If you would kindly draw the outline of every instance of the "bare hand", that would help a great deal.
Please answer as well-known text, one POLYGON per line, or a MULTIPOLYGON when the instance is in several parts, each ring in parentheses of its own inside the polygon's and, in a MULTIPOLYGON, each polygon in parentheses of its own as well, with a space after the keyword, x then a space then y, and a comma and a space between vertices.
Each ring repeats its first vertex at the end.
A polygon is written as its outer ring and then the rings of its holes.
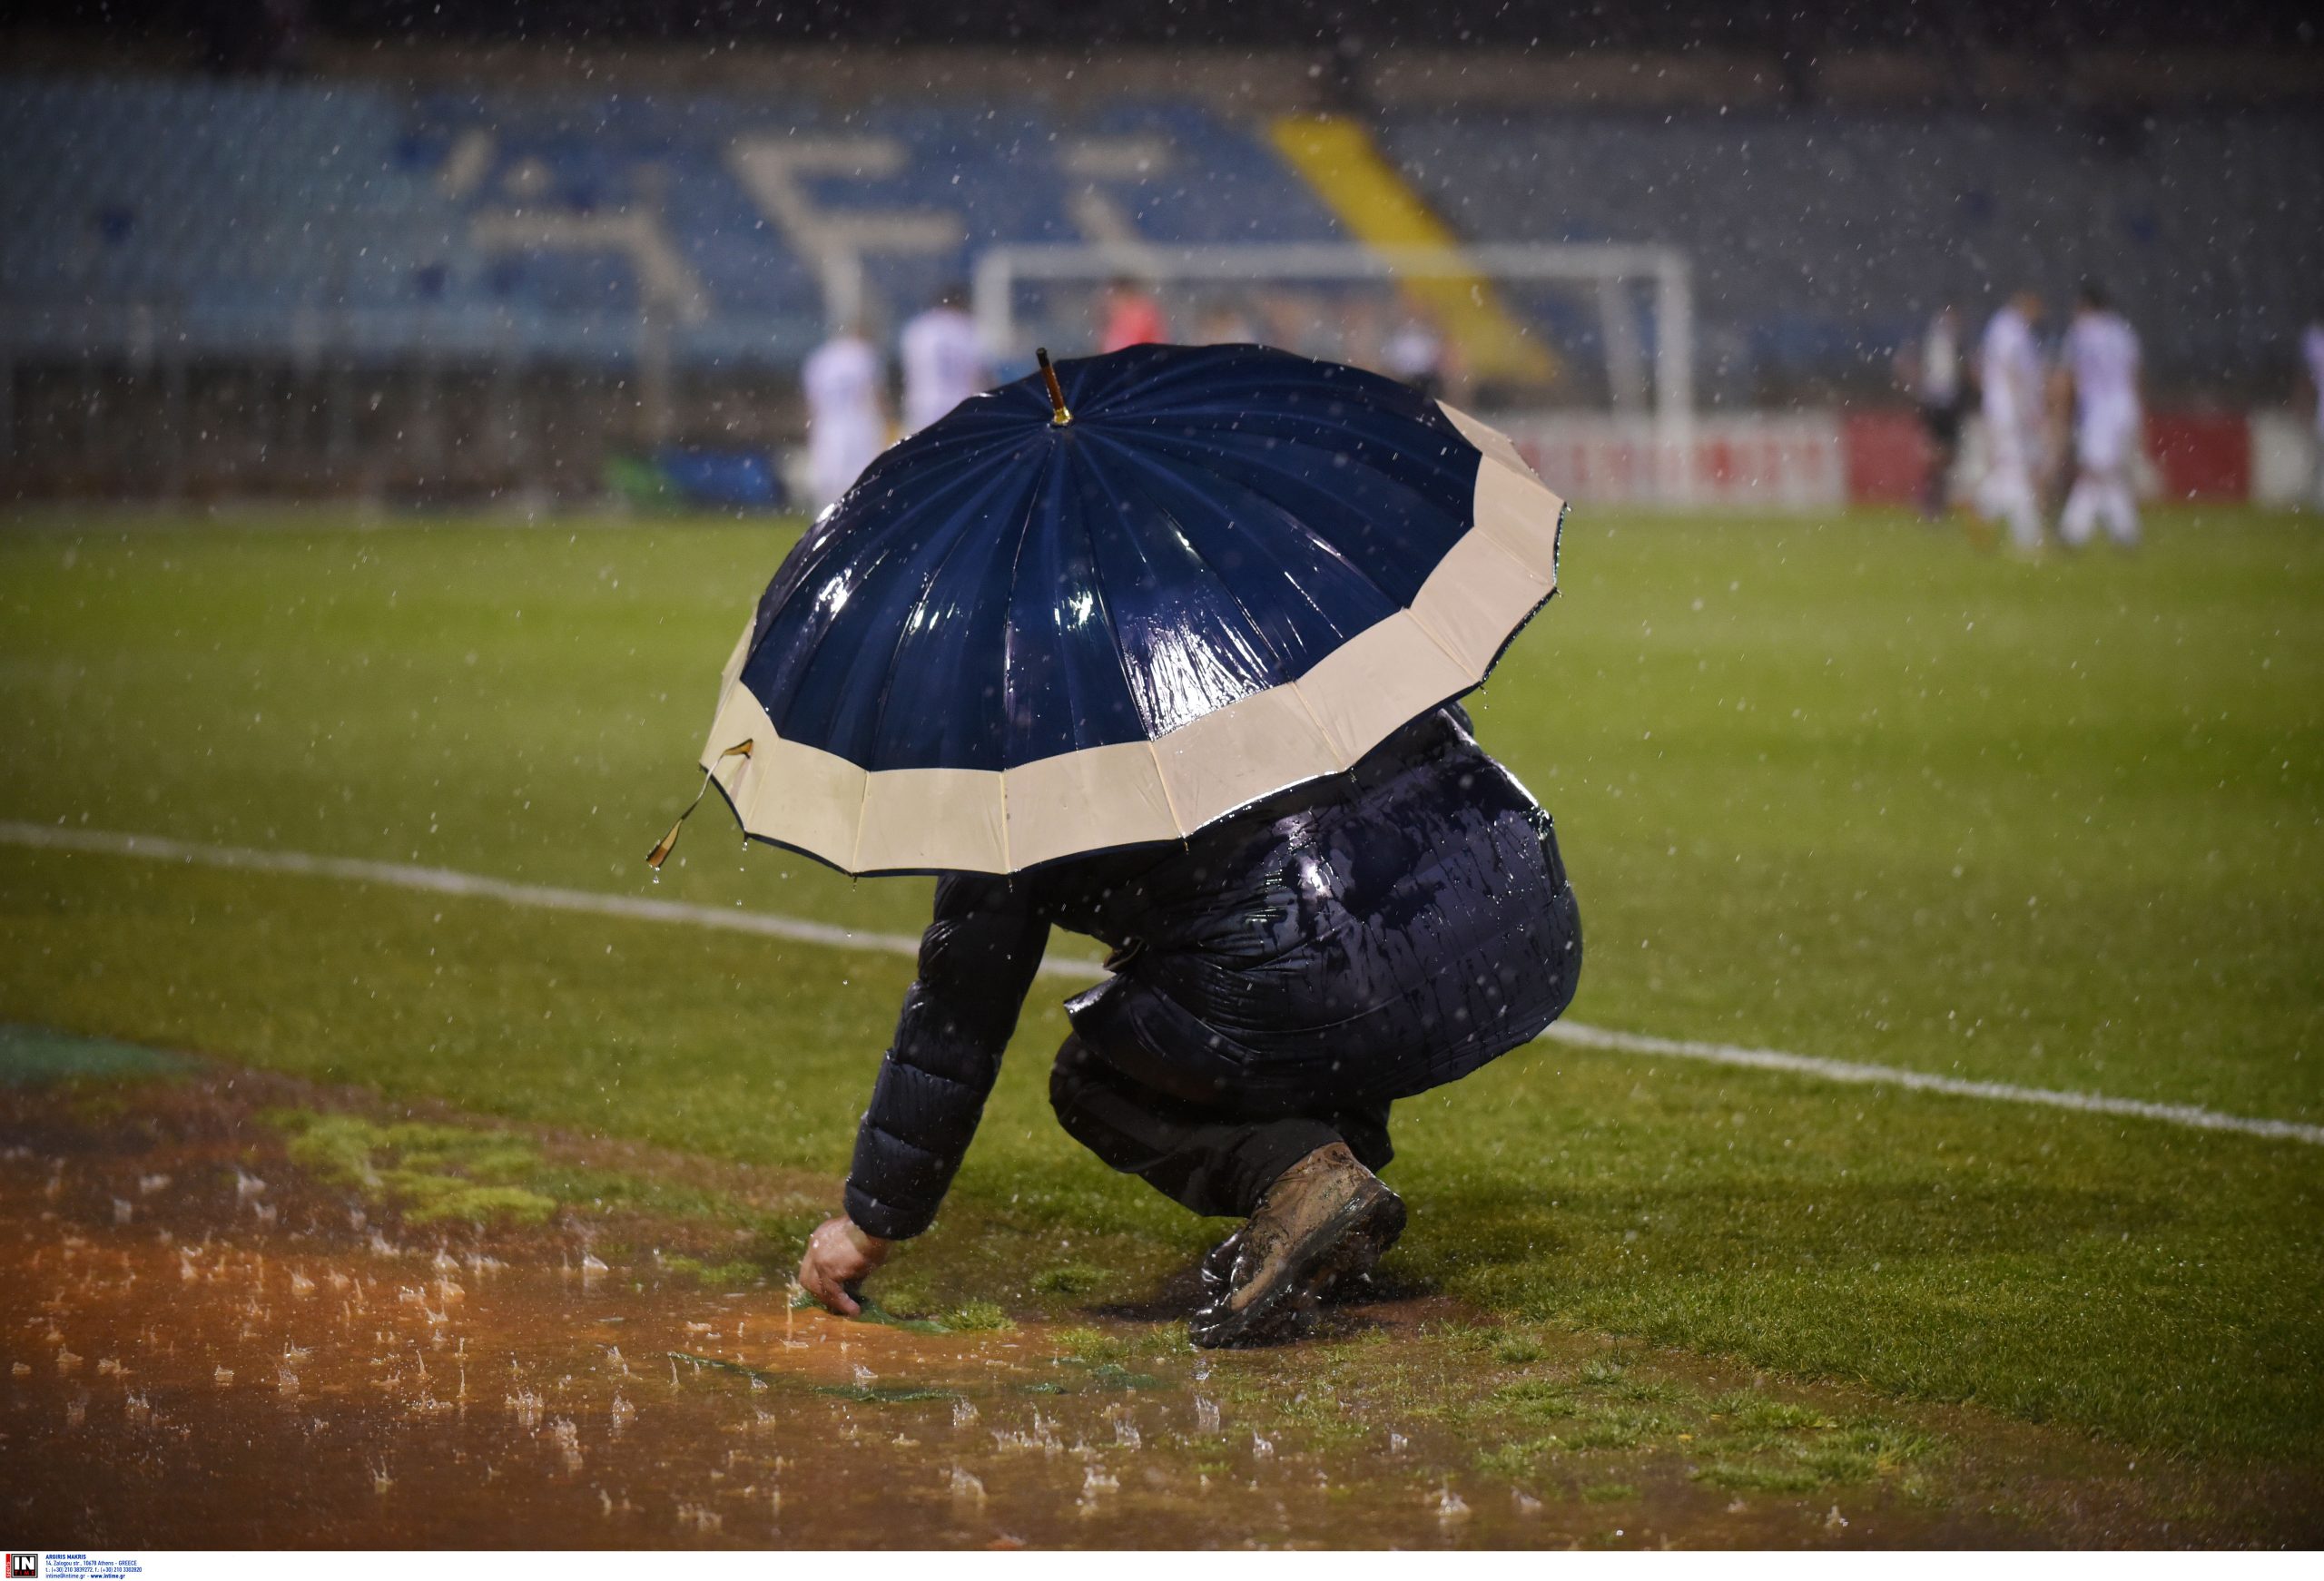
POLYGON ((824 1222, 811 1236, 796 1275, 802 1286, 828 1310, 847 1316, 860 1315, 861 1306, 849 1289, 884 1262, 892 1242, 867 1233, 842 1214, 824 1222))

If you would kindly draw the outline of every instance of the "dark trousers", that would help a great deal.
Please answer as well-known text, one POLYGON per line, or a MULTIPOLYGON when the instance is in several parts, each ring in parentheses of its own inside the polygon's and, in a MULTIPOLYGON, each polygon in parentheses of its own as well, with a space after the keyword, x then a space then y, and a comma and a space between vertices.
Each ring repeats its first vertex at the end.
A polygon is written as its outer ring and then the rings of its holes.
POLYGON ((1077 1036, 1067 1037, 1057 1057, 1050 1082, 1051 1105, 1067 1132, 1117 1171, 1137 1174, 1165 1194, 1202 1216, 1249 1216, 1272 1182, 1307 1154, 1342 1141, 1367 1168, 1382 1170, 1393 1157, 1387 1102, 1345 1110, 1254 1114, 1228 1105, 1200 1105, 1157 1091, 1108 1064, 1096 1049, 1077 1036))
POLYGON ((1920 414, 1929 443, 1930 459, 1921 492, 1924 515, 1933 519, 1943 516, 1948 506, 1950 480, 1958 454, 1963 414, 1959 401, 1948 404, 1924 404, 1920 414))

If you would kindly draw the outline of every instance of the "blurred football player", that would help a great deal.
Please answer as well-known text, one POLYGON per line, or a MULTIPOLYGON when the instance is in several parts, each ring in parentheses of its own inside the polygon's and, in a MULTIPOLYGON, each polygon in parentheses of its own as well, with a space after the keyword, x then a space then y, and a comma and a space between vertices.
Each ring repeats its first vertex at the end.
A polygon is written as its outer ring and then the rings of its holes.
POLYGON ((990 363, 976 322, 965 309, 966 292, 957 287, 946 290, 931 307, 907 322, 901 334, 900 349, 903 380, 903 426, 907 432, 918 431, 948 413, 962 400, 990 387, 990 363))
POLYGON ((856 326, 851 325, 816 349, 808 358, 802 370, 803 391, 808 411, 808 446, 812 485, 818 510, 839 499, 888 442, 888 427, 881 402, 882 368, 879 351, 856 326))
POLYGON ((1985 433, 1985 470, 1976 489, 1975 503, 1980 516, 2006 525, 2012 548, 2022 555, 2039 554, 2043 542, 2039 487, 2046 455, 2043 359, 2034 334, 2042 316, 2041 298, 2030 290, 2020 290, 1990 320, 1981 341, 1978 366, 1985 433))
POLYGON ((2084 282, 2078 293, 2074 315, 2064 339, 2059 372, 2071 403, 2076 474, 2059 523, 2060 536, 2069 547, 2087 545, 2101 524, 2116 545, 2134 546, 2141 534, 2133 473, 2142 447, 2143 416, 2140 388, 2141 353, 2137 335, 2095 282, 2084 282))

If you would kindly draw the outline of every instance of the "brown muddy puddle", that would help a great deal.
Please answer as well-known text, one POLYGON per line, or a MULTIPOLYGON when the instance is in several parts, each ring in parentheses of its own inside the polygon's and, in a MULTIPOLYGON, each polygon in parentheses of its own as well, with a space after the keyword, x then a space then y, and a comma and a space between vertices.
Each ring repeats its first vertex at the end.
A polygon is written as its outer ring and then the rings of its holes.
POLYGON ((1830 1391, 1781 1390, 1658 1352, 1613 1354, 1592 1335, 1477 1340, 1441 1303, 1403 1302, 1355 1313, 1347 1339, 1282 1351, 1201 1355, 1161 1325, 1094 1318, 1069 1327, 1031 1319, 996 1333, 931 1333, 793 1310, 783 1285, 708 1290, 645 1247, 685 1244, 686 1225, 559 1216, 537 1230, 416 1226, 295 1164, 255 1111, 291 1084, 206 1071, 182 1082, 0 1090, 0 1508, 13 1541, 43 1547, 1233 1547, 1893 1546, 2207 1542, 2262 1537, 2271 1523, 2250 1511, 2188 1517, 2196 1489, 2125 1475, 2120 1453, 1953 1412, 1855 1432, 1867 1456, 1807 1487, 1842 1439, 1830 1391), (1757 1459, 1738 1448, 1738 1418, 1759 1421, 1757 1459))

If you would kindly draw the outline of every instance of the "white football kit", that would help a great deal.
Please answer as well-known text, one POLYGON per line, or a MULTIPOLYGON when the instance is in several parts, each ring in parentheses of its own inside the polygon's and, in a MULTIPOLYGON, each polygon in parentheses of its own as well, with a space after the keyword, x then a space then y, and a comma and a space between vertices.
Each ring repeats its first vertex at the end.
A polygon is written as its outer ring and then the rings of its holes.
POLYGON ((903 413, 906 431, 916 431, 944 416, 962 400, 989 388, 990 377, 984 348, 973 318, 958 309, 937 306, 910 319, 901 332, 900 348, 904 383, 903 413))
POLYGON ((847 490, 864 468, 885 447, 887 437, 880 403, 881 366, 878 353, 867 340, 844 333, 821 345, 807 359, 801 377, 808 412, 808 444, 812 480, 818 509, 832 503, 847 490))
POLYGON ((2313 417, 2319 438, 2324 438, 2324 323, 2310 324, 2304 331, 2302 339, 2302 353, 2312 388, 2319 395, 2313 417))
POLYGON ((2318 508, 2324 509, 2324 323, 2313 323, 2306 329, 2302 337, 2301 349, 2311 388, 2316 395, 2313 420, 2315 427, 2313 484, 2314 502, 2318 508))
POLYGON ((1981 340, 1979 362, 1987 466, 1976 490, 1976 507, 1986 518, 2004 521, 2016 547, 2037 550, 2043 538, 2036 473, 2043 459, 2043 364, 2030 323, 2014 307, 2004 306, 1991 320, 1981 340))
POLYGON ((2132 545, 2138 541, 2140 525, 2132 473, 2142 434, 2143 421, 2139 391, 2140 349, 2137 336, 2122 315, 2108 309, 2079 312, 2066 336, 2063 357, 2072 379, 2075 404, 2074 438, 2078 473, 2060 521, 2060 535, 2069 545, 2088 543, 2099 523, 2118 544, 2132 545))

